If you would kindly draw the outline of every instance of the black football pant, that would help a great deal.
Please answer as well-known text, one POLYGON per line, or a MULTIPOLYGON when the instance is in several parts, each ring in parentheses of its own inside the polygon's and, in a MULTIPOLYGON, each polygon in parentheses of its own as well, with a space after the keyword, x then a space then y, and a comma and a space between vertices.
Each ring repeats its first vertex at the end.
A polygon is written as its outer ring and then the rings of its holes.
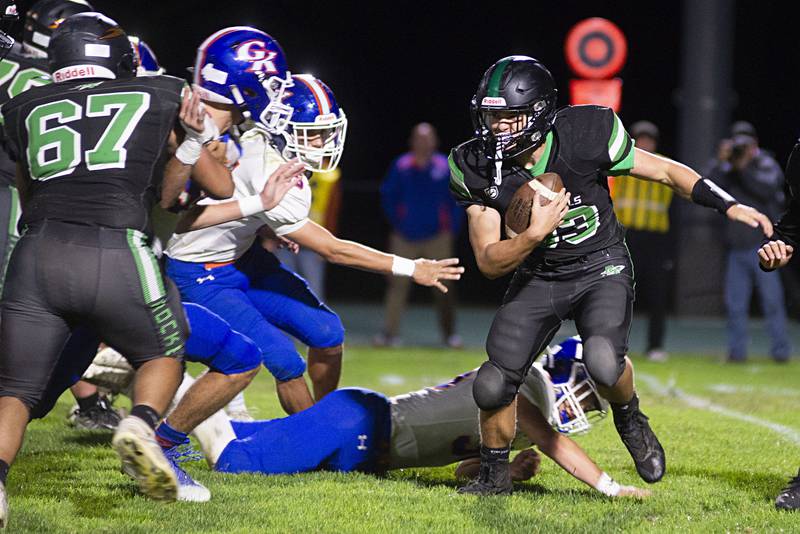
POLYGON ((615 385, 625 368, 624 357, 627 353, 634 295, 633 269, 628 252, 623 243, 582 257, 568 264, 547 264, 542 261, 531 268, 521 267, 516 273, 491 326, 486 346, 489 359, 504 375, 506 380, 518 387, 536 357, 545 349, 559 329, 564 320, 573 319, 583 342, 583 359, 589 373, 597 383, 610 387, 615 385))
POLYGON ((39 405, 45 397, 52 398, 53 392, 47 389, 69 383, 60 374, 68 372, 79 378, 95 356, 92 350, 79 351, 85 361, 60 361, 62 350, 73 331, 89 330, 70 342, 97 344, 100 338, 124 355, 135 368, 152 359, 163 357, 182 358, 188 328, 176 288, 163 276, 143 233, 139 231, 79 225, 53 221, 45 221, 26 229, 13 251, 9 264, 2 302, 2 320, 0 324, 0 396, 11 396, 19 399, 30 408, 33 416, 44 416, 39 405))

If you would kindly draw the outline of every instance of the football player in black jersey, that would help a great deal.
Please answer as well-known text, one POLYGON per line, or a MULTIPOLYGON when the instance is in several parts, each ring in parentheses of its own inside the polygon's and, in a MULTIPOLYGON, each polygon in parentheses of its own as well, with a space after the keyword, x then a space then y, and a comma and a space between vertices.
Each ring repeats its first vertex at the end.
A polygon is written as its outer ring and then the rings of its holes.
MULTIPOLYGON (((759 260, 762 269, 769 271, 786 266, 792 258, 795 249, 800 241, 800 141, 794 147, 787 164, 785 172, 785 178, 789 193, 788 206, 787 210, 776 225, 774 235, 758 251, 759 260)), ((792 478, 786 488, 782 490, 776 499, 775 504, 777 509, 792 511, 800 510, 800 471, 798 475, 792 478)))
MULTIPOLYGON (((134 53, 126 33, 112 20, 97 13, 82 13, 67 18, 53 33, 48 50, 48 63, 55 83, 29 89, 2 106, 7 140, 17 159, 17 182, 23 207, 21 221, 25 230, 11 256, 3 295, 0 331, 0 483, 4 483, 8 468, 19 449, 27 422, 52 380, 66 364, 58 356, 71 331, 79 326, 90 327, 97 336, 120 350, 138 371, 131 414, 120 423, 112 442, 127 472, 135 477, 144 493, 156 499, 173 500, 177 489, 175 475, 154 438, 153 429, 168 406, 180 381, 186 325, 176 290, 163 275, 148 244, 149 214, 155 201, 172 202, 161 194, 186 178, 202 154, 207 131, 197 95, 183 97, 185 81, 167 76, 135 77, 134 53)), ((88 367, 94 352, 90 351, 82 369, 88 367)), ((213 176, 221 176, 224 170, 214 169, 213 176)))
POLYGON ((609 108, 587 105, 556 108, 556 85, 546 66, 527 56, 511 56, 494 63, 484 75, 471 104, 476 137, 452 150, 450 157, 452 193, 467 210, 471 243, 480 271, 492 279, 517 270, 486 339, 489 360, 482 365, 472 391, 481 410, 482 443, 480 476, 461 491, 476 494, 501 494, 513 491, 508 472, 508 446, 514 434, 515 411, 513 402, 519 385, 533 359, 552 339, 564 319, 573 319, 584 342, 584 363, 603 396, 611 402, 615 425, 642 478, 651 483, 660 480, 665 470, 664 452, 640 408, 634 387, 633 370, 626 356, 633 301, 633 269, 624 241, 624 230, 614 216, 606 176, 624 173, 665 184, 684 197, 754 227, 761 226, 767 236, 772 234, 772 225, 766 216, 736 200, 689 168, 674 161, 636 149, 617 115, 609 108), (539 206, 539 192, 534 200, 530 228, 512 239, 501 239, 503 215, 514 193, 523 184, 546 171, 560 174, 568 195, 561 193, 546 207, 539 206))

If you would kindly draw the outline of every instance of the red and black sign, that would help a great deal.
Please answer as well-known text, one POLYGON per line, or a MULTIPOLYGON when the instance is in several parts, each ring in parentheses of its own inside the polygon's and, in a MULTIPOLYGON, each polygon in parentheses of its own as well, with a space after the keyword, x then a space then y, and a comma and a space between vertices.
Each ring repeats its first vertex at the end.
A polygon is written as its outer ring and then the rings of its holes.
POLYGON ((565 44, 565 52, 568 63, 571 68, 578 76, 588 79, 608 79, 617 74, 624 64, 627 56, 627 44, 624 34, 615 24, 606 19, 596 17, 587 19, 576 24, 568 34, 565 44))

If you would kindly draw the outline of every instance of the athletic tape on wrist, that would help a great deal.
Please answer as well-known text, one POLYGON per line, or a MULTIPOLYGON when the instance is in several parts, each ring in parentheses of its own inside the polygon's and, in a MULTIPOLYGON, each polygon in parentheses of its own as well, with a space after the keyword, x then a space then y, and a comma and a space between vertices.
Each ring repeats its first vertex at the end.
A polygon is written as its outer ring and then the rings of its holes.
POLYGON ((595 485, 595 489, 596 489, 605 495, 610 497, 614 497, 618 495, 621 488, 620 484, 613 480, 607 473, 603 472, 600 476, 599 480, 595 485))
POLYGON ((398 276, 409 277, 413 276, 415 269, 415 262, 409 259, 397 256, 393 256, 392 271, 393 275, 398 276))
POLYGON ((253 195, 242 198, 238 200, 239 210, 240 208, 243 217, 247 217, 264 211, 262 200, 259 195, 253 195))
POLYGON ((175 157, 185 165, 194 165, 199 159, 202 152, 203 145, 197 139, 193 139, 187 136, 183 142, 178 147, 175 153, 175 157))

